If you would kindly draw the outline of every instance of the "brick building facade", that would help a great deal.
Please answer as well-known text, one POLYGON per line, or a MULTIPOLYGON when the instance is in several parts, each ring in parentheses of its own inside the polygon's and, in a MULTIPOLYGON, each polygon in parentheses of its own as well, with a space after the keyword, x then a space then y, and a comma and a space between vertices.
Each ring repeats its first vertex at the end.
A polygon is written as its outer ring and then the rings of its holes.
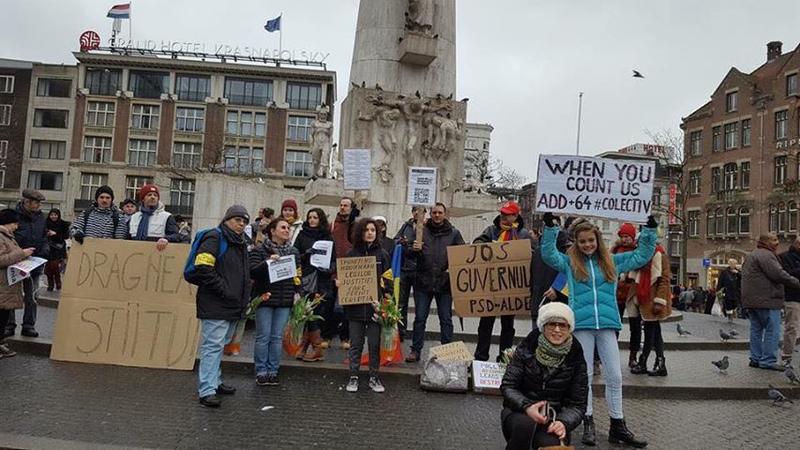
POLYGON ((26 139, 26 126, 28 119, 32 68, 33 64, 27 61, 0 59, 0 205, 11 207, 19 200, 20 196, 23 150, 26 139))

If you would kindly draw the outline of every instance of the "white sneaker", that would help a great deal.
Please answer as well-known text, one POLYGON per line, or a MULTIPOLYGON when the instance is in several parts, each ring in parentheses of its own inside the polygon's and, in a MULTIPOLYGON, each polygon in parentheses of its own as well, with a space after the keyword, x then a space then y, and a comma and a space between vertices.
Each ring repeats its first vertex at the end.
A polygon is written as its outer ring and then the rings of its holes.
POLYGON ((381 393, 385 392, 385 388, 382 384, 378 377, 370 377, 369 382, 369 386, 372 390, 372 391, 377 393, 381 393))
POLYGON ((348 383, 346 387, 346 391, 349 392, 357 392, 359 387, 359 380, 357 376, 351 376, 348 383))

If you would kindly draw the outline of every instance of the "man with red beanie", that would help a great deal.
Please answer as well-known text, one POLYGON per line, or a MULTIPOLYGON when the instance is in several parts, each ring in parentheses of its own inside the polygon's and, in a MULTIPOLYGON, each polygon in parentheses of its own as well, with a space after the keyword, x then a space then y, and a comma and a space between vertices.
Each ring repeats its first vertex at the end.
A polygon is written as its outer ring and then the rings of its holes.
MULTIPOLYGON (((630 338, 630 344, 629 348, 630 352, 628 364, 629 368, 634 368, 637 363, 637 355, 641 346, 641 320, 636 303, 637 285, 637 271, 622 273, 617 285, 617 302, 621 320, 628 309, 629 316, 630 338)), ((636 248, 636 227, 630 223, 623 223, 618 231, 619 241, 611 248, 611 253, 614 254, 632 251, 636 248)))
POLYGON ((168 242, 181 242, 181 238, 177 224, 173 216, 165 210, 164 204, 160 200, 160 192, 157 186, 153 184, 144 184, 139 191, 140 209, 130 217, 128 230, 130 239, 142 241, 156 241, 156 248, 160 251, 166 248, 168 242))
POLYGON ((293 246, 297 237, 301 231, 303 222, 300 218, 299 211, 296 200, 291 198, 284 200, 281 206, 281 216, 289 222, 290 226, 290 244, 293 246))

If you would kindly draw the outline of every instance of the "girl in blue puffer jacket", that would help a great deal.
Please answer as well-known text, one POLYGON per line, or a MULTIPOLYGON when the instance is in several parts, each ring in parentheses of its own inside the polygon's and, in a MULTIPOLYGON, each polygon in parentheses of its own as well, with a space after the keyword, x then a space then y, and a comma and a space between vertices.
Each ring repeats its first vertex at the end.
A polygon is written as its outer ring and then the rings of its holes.
POLYGON ((637 269, 648 263, 655 251, 657 223, 651 215, 648 219, 647 226, 641 233, 636 251, 611 255, 606 247, 599 229, 588 221, 578 224, 574 230, 575 243, 563 254, 556 249, 556 241, 559 229, 554 223, 554 216, 548 212, 544 216, 545 229, 542 239, 542 257, 545 263, 568 276, 569 304, 575 315, 575 335, 583 349, 589 382, 589 393, 582 442, 588 445, 597 443, 592 414, 592 394, 591 389, 595 348, 602 363, 606 386, 605 391, 611 422, 608 440, 613 443, 622 443, 641 448, 647 445, 646 441, 638 439, 628 430, 624 420, 622 405, 622 385, 621 366, 616 332, 621 329, 621 320, 616 300, 616 285, 619 274, 637 269))

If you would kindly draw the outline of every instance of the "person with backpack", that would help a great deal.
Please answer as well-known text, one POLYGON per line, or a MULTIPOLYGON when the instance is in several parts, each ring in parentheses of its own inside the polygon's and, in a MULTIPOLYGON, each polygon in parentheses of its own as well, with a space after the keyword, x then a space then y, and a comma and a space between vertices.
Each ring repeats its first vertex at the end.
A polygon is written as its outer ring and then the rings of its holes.
POLYGON ((111 187, 104 185, 97 189, 94 196, 95 200, 90 207, 77 216, 71 228, 71 239, 82 245, 85 237, 104 239, 126 239, 128 232, 128 223, 123 214, 114 204, 114 193, 111 187))
POLYGON ((157 250, 164 250, 169 242, 178 243, 182 240, 176 220, 165 208, 164 204, 160 200, 160 192, 157 186, 153 184, 146 184, 141 187, 139 194, 141 205, 140 210, 131 216, 129 222, 129 235, 132 240, 143 241, 155 241, 157 250))
POLYGON ((201 333, 199 350, 198 389, 199 402, 202 406, 214 408, 222 405, 218 395, 234 395, 236 388, 223 384, 220 367, 224 344, 230 341, 238 321, 244 318, 245 310, 250 300, 250 281, 247 248, 243 237, 244 229, 249 221, 249 214, 244 206, 234 205, 227 210, 221 224, 216 228, 198 232, 190 252, 184 272, 184 276, 187 281, 198 286, 196 296, 197 316, 201 325, 201 333))

